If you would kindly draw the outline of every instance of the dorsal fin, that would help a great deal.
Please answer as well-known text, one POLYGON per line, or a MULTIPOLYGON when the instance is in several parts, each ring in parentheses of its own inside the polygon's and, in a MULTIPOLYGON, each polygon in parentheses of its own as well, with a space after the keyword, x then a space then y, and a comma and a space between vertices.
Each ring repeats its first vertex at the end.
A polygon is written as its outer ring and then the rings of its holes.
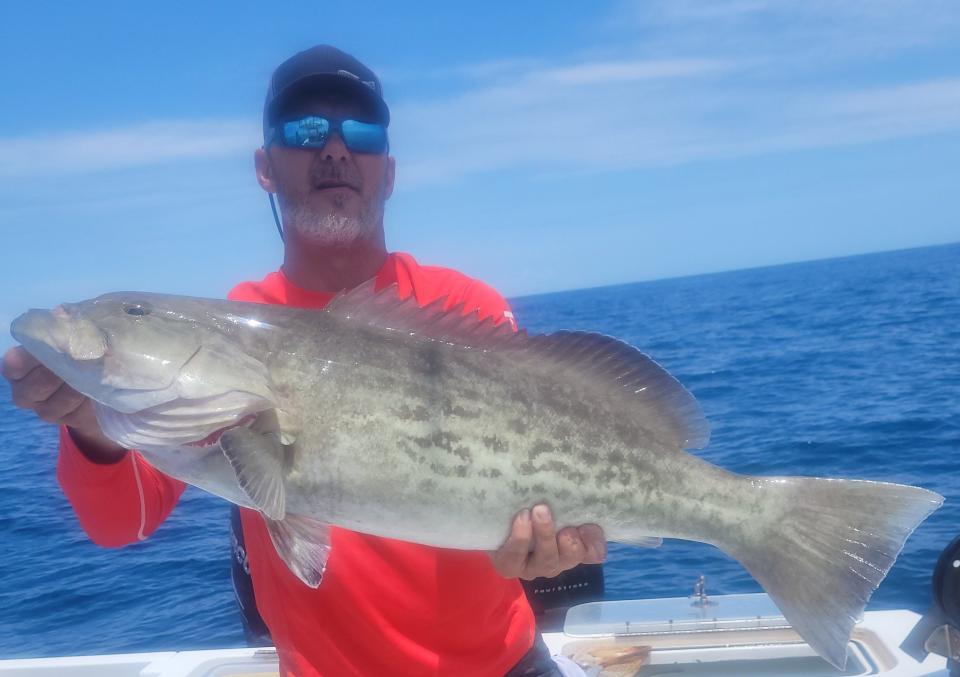
POLYGON ((528 336, 525 331, 516 332, 508 322, 495 323, 498 318, 488 317, 482 319, 476 309, 467 309, 463 303, 449 309, 447 296, 420 307, 413 294, 404 299, 398 297, 395 284, 376 292, 372 280, 354 289, 338 296, 326 307, 325 311, 347 320, 445 343, 494 352, 554 373, 573 372, 578 378, 626 399, 658 434, 663 439, 685 448, 699 448, 705 446, 709 438, 709 426, 696 400, 678 381, 652 359, 635 348, 617 339, 598 333, 579 331, 560 331, 552 334, 528 336))
POLYGON ((376 292, 374 282, 370 280, 355 288, 337 296, 326 306, 325 311, 340 317, 364 324, 467 347, 487 349, 495 347, 516 335, 509 323, 503 322, 495 325, 494 317, 481 318, 478 309, 467 309, 464 302, 449 308, 449 296, 443 296, 425 306, 420 307, 413 293, 405 298, 399 298, 396 283, 376 292))
POLYGON ((696 399, 670 374, 651 358, 634 347, 618 339, 598 333, 581 331, 560 331, 547 335, 529 336, 525 342, 524 353, 547 361, 553 369, 572 369, 583 379, 605 388, 611 388, 626 396, 638 410, 638 415, 645 415, 649 426, 656 429, 664 438, 684 448, 703 448, 709 441, 709 425, 696 399))

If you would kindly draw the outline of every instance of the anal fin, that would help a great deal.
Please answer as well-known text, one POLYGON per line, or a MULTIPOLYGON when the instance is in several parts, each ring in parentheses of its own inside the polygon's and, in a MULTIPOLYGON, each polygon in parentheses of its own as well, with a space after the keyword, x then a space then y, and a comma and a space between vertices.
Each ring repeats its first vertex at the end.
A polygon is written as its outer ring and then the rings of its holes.
POLYGON ((321 582, 330 551, 329 527, 325 523, 289 513, 283 520, 277 521, 266 519, 267 528, 277 553, 291 571, 305 584, 312 588, 317 588, 321 582))

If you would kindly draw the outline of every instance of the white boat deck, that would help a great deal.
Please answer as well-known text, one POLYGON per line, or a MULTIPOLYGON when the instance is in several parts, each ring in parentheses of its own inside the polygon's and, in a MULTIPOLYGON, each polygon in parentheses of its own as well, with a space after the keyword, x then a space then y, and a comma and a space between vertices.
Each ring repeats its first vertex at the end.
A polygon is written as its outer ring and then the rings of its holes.
POLYGON ((761 677, 787 675, 884 675, 888 677, 949 677, 945 658, 931 655, 921 664, 899 649, 899 645, 920 618, 919 614, 903 610, 866 612, 862 622, 855 628, 850 646, 847 671, 841 672, 831 668, 814 653, 793 630, 785 629, 767 629, 751 631, 664 634, 651 637, 619 637, 607 640, 575 638, 560 632, 543 634, 544 640, 553 654, 569 654, 571 649, 591 642, 624 645, 644 645, 652 647, 650 666, 680 664, 688 667, 677 675, 712 675, 761 677), (856 662, 860 662, 864 669, 857 671, 856 662), (791 668, 787 659, 797 659, 791 668))
MULTIPOLYGON (((665 633, 650 637, 573 637, 562 632, 544 633, 544 640, 554 654, 563 654, 585 644, 652 645, 651 666, 682 665, 684 669, 676 674, 750 677, 793 675, 803 676, 876 674, 891 677, 948 677, 945 658, 930 655, 923 663, 918 663, 899 649, 899 645, 919 618, 919 614, 899 610, 867 612, 853 634, 848 671, 840 672, 827 667, 791 630, 781 628, 704 633, 665 633)), ((277 675, 277 656, 272 649, 241 648, 197 651, 160 652, 116 655, 0 660, 0 677, 272 677, 277 675)))

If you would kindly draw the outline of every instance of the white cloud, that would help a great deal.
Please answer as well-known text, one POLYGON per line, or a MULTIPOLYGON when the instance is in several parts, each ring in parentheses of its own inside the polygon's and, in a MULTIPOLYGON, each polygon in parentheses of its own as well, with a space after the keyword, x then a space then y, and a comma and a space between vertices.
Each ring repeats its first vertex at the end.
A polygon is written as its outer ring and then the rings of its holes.
MULTIPOLYGON (((512 83, 483 85, 457 96, 394 106, 393 146, 400 162, 399 187, 421 187, 457 180, 472 173, 518 169, 553 174, 622 170, 785 150, 844 145, 930 133, 960 131, 960 78, 947 78, 882 86, 834 88, 793 86, 788 83, 750 83, 750 64, 705 59, 593 61, 517 72, 512 83)), ((257 143, 256 122, 247 120, 158 122, 95 132, 64 132, 58 135, 0 139, 0 176, 8 178, 55 175, 77 175, 247 154, 257 143)))
POLYGON ((167 162, 224 156, 244 152, 252 152, 259 142, 257 123, 247 120, 180 120, 151 122, 114 129, 87 131, 64 130, 48 134, 34 134, 30 136, 0 139, 0 177, 22 177, 38 175, 87 173, 154 165, 167 162))
POLYGON ((704 59, 685 59, 683 60, 642 60, 590 62, 545 71, 532 75, 531 78, 563 85, 591 85, 696 76, 721 72, 732 67, 722 62, 704 59))
POLYGON ((950 78, 842 92, 821 102, 815 102, 816 107, 808 111, 810 119, 822 121, 829 128, 855 142, 960 130, 960 78, 950 78))
POLYGON ((382 82, 419 82, 425 79, 436 79, 466 80, 470 85, 479 82, 488 82, 500 79, 512 79, 516 74, 543 67, 555 60, 542 58, 520 57, 505 58, 431 68, 427 70, 421 69, 409 69, 389 68, 380 73, 382 82))
POLYGON ((452 181, 474 172, 520 169, 555 174, 629 169, 803 148, 829 147, 931 133, 960 131, 960 77, 883 86, 832 88, 821 86, 796 87, 788 83, 743 84, 745 74, 725 63, 705 61, 670 77, 662 67, 638 64, 585 63, 558 71, 530 73, 516 84, 480 88, 459 97, 395 107, 395 147, 399 163, 399 186, 406 188, 452 181), (645 79, 637 75, 658 72, 658 77, 645 79))
MULTIPOLYGON (((762 153, 863 143, 923 134, 960 131, 960 66, 903 68, 896 56, 923 47, 949 48, 960 27, 955 0, 929 0, 919 3, 884 0, 807 0, 797 3, 763 0, 703 2, 696 0, 646 0, 622 3, 615 22, 592 51, 570 54, 563 60, 547 54, 448 66, 417 77, 457 78, 456 86, 435 98, 393 102, 392 144, 399 160, 399 188, 436 185, 480 172, 522 170, 549 175, 621 170, 762 153), (880 67, 871 61, 880 53, 885 60, 880 67)), ((87 173, 249 153, 259 140, 256 120, 158 121, 119 129, 0 140, 0 177, 87 173)))
POLYGON ((960 29, 960 13, 954 0, 804 0, 797 2, 781 0, 625 0, 607 21, 609 30, 641 36, 637 46, 646 53, 772 56, 795 64, 810 66, 837 58, 867 58, 956 40, 960 29))
POLYGON ((637 168, 796 149, 841 146, 933 133, 960 131, 960 67, 942 54, 956 55, 960 26, 960 10, 954 0, 906 2, 899 0, 806 0, 794 3, 777 0, 636 0, 624 3, 605 24, 605 37, 586 55, 559 66, 546 60, 505 60, 477 70, 501 76, 455 96, 395 106, 395 145, 399 158, 401 188, 455 180, 475 172, 519 169, 552 175, 637 168))

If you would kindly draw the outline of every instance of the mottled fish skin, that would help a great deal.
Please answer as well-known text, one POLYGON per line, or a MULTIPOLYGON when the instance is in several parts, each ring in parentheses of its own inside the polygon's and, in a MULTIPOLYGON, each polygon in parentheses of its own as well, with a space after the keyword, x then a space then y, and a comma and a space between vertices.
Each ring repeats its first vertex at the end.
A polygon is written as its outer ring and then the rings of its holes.
POLYGON ((342 319, 320 316, 316 330, 292 334, 288 352, 269 363, 274 383, 284 383, 281 404, 301 413, 303 430, 295 445, 295 459, 287 480, 292 509, 356 530, 450 548, 492 549, 503 541, 505 529, 516 512, 541 500, 551 504, 559 524, 599 523, 613 540, 652 535, 708 540, 715 529, 750 513, 751 505, 743 500, 743 480, 701 461, 650 433, 626 399, 611 399, 604 389, 517 358, 508 351, 483 351, 421 339, 374 327, 349 327, 342 319), (321 340, 297 340, 297 336, 322 336, 321 340))

